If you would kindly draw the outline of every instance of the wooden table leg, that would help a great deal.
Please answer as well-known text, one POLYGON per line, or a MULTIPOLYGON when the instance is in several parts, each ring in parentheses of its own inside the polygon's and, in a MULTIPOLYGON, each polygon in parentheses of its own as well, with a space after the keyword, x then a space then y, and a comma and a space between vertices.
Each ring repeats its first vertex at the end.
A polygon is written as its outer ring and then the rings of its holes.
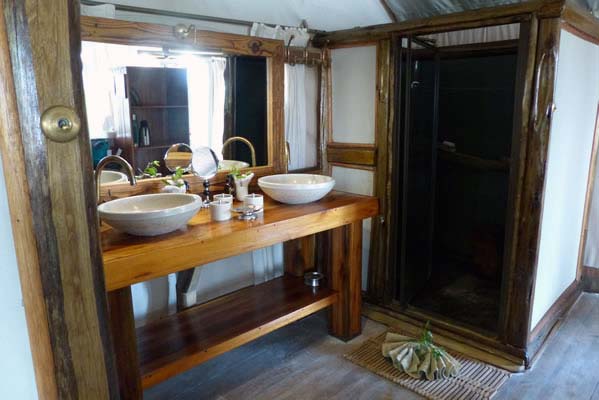
POLYGON ((110 325, 117 367, 117 371, 119 383, 120 399, 142 399, 143 395, 140 372, 133 312, 131 289, 130 287, 126 287, 108 293, 108 298, 110 325))
POLYGON ((303 277, 304 273, 315 269, 315 247, 316 239, 315 235, 310 235, 305 237, 284 242, 284 258, 285 272, 294 276, 303 277))
POLYGON ((362 220, 330 231, 328 257, 328 277, 330 288, 338 292, 339 296, 338 302, 332 305, 330 313, 330 334, 346 341, 351 339, 361 333, 361 273, 362 251, 362 220))

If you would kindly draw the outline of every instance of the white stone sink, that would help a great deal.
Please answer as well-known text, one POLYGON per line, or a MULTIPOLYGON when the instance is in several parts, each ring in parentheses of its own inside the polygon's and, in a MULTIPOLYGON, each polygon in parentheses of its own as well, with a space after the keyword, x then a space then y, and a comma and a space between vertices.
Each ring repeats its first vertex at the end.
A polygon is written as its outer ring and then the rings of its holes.
POLYGON ((283 203, 292 204, 301 204, 308 203, 319 200, 331 191, 335 184, 334 179, 328 176, 311 174, 280 174, 267 176, 258 179, 258 184, 263 191, 273 199, 283 203))
POLYGON ((133 235, 144 236, 155 236, 171 232, 185 226, 190 219, 198 212, 202 205, 202 200, 199 195, 176 193, 161 193, 135 196, 109 201, 98 206, 98 211, 102 220, 116 229, 133 235))
POLYGON ((225 171, 229 171, 233 169, 233 168, 240 169, 249 167, 251 165, 248 163, 243 161, 233 160, 220 160, 219 163, 219 170, 225 171))
POLYGON ((116 171, 107 170, 103 170, 101 171, 100 180, 100 185, 120 183, 124 182, 128 182, 128 180, 127 176, 123 173, 116 171))

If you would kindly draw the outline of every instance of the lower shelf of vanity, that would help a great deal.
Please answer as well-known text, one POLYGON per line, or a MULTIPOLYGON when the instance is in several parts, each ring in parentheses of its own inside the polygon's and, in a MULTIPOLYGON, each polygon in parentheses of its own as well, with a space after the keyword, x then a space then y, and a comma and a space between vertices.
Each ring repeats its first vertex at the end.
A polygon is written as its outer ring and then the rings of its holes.
POLYGON ((314 290, 303 283, 303 279, 286 275, 263 284, 252 286, 173 315, 137 329, 137 336, 142 384, 145 389, 225 352, 242 345, 331 305, 337 301, 337 292, 324 287, 314 290))

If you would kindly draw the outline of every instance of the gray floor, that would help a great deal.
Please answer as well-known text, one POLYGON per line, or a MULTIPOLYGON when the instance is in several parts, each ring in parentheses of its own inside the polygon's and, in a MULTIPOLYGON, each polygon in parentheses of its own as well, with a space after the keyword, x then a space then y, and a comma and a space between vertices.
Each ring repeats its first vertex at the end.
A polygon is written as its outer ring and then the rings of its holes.
MULTIPOLYGON (((146 391, 145 399, 197 400, 205 399, 420 399, 421 397, 371 373, 343 359, 342 355, 369 337, 377 335, 385 330, 384 326, 366 319, 363 334, 349 343, 344 343, 328 336, 323 314, 316 314, 212 360, 146 391)), ((533 369, 523 374, 513 375, 495 399, 586 399, 599 400, 599 295, 585 294, 579 300, 558 332, 551 340, 533 369)))

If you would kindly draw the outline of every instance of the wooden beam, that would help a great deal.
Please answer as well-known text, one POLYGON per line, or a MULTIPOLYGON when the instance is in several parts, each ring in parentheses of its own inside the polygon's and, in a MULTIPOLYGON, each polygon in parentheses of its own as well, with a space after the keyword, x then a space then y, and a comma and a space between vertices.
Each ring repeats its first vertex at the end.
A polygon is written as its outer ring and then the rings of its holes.
POLYGON ((364 27, 317 34, 313 42, 316 46, 332 46, 337 43, 344 42, 370 41, 390 38, 391 33, 414 34, 424 34, 438 32, 512 23, 529 20, 532 13, 543 18, 558 17, 563 13, 565 0, 536 0, 521 3, 485 8, 415 20, 364 27))
POLYGON ((214 51, 221 51, 225 53, 272 57, 282 55, 283 41, 279 40, 218 32, 197 30, 192 32, 187 38, 179 38, 175 36, 174 26, 159 24, 128 21, 95 17, 81 16, 81 39, 87 41, 129 45, 152 46, 174 48, 201 48, 214 51))
POLYGON ((565 24, 565 28, 575 34, 582 37, 586 40, 590 41, 596 44, 599 44, 599 21, 592 14, 587 11, 582 9, 578 5, 571 2, 567 2, 562 15, 562 20, 565 24))
POLYGON ((531 113, 532 95, 535 86, 534 77, 535 73, 538 27, 538 19, 534 16, 529 22, 525 22, 520 25, 520 31, 514 100, 513 123, 513 128, 511 144, 511 160, 518 160, 510 165, 509 185, 507 207, 507 216, 505 229, 502 280, 499 314, 498 334, 503 341, 507 341, 507 332, 522 322, 511 320, 510 313, 520 306, 516 303, 512 303, 515 296, 511 296, 512 290, 518 290, 515 279, 519 279, 515 259, 518 231, 518 222, 520 218, 520 205, 527 147, 526 148, 531 113))
POLYGON ((327 161, 330 163, 336 163, 351 164, 369 166, 374 166, 376 157, 376 145, 363 144, 343 143, 332 142, 327 144, 327 161))
MULTIPOLYGON (((18 108, 12 72, 7 34, 4 18, 0 18, 0 75, 0 90, 3 94, 0 98, 0 151, 3 164, 15 248, 19 271, 21 289, 25 310, 38 393, 44 394, 46 400, 58 400, 58 387, 49 323, 49 318, 44 297, 41 267, 36 241, 33 217, 29 194, 29 185, 23 181, 22 175, 13 173, 15 168, 24 167, 26 162, 19 122, 18 108)), ((0 2, 4 10, 4 3, 0 2)))
POLYGON ((514 270, 511 274, 507 315, 506 342, 518 347, 526 348, 529 337, 537 269, 538 255, 548 147, 552 118, 548 111, 553 103, 554 87, 556 74, 560 29, 559 18, 540 20, 537 45, 532 105, 532 110, 528 123, 528 132, 525 145, 525 156, 520 158, 519 170, 524 172, 520 184, 517 218, 515 228, 514 270))
POLYGON ((389 266, 389 234, 388 223, 391 219, 390 215, 391 211, 389 207, 391 193, 388 189, 390 185, 391 173, 389 164, 391 145, 393 138, 394 100, 395 96, 394 89, 395 72, 393 63, 392 44, 390 40, 383 40, 377 44, 377 72, 375 114, 375 139, 377 146, 375 165, 376 169, 374 191, 374 195, 379 198, 379 217, 372 219, 371 242, 371 248, 369 256, 369 263, 367 289, 368 298, 372 301, 382 302, 384 298, 387 274, 389 266))
MULTIPOLYGON (((21 278, 31 337, 41 341, 32 345, 40 397, 67 399, 83 398, 94 399, 119 398, 107 317, 107 310, 89 141, 83 104, 80 53, 79 4, 73 0, 40 1, 36 0, 4 0, 2 4, 6 36, 2 33, 4 55, 10 54, 10 70, 3 70, 3 76, 9 86, 2 101, 15 113, 11 117, 4 114, 2 125, 12 130, 2 129, 2 154, 14 163, 6 171, 20 171, 18 186, 13 178, 7 179, 11 216, 18 218, 14 227, 15 239, 29 241, 17 246, 19 269, 26 272, 21 278), (40 128, 40 117, 45 110, 54 105, 71 107, 83 122, 81 132, 74 140, 64 143, 48 140, 40 128), (42 318, 38 323, 32 323, 32 318, 42 318), (10 86, 11 77, 14 83, 14 91, 10 86), (14 112, 15 103, 19 112, 14 112)), ((3 68, 8 68, 9 61, 3 59, 3 68)))
POLYGON ((119 384, 119 390, 121 399, 142 399, 143 393, 141 382, 141 376, 139 372, 139 358, 137 348, 137 343, 133 311, 132 296, 130 286, 108 293, 109 308, 110 316, 110 327, 115 351, 115 355, 119 384))

